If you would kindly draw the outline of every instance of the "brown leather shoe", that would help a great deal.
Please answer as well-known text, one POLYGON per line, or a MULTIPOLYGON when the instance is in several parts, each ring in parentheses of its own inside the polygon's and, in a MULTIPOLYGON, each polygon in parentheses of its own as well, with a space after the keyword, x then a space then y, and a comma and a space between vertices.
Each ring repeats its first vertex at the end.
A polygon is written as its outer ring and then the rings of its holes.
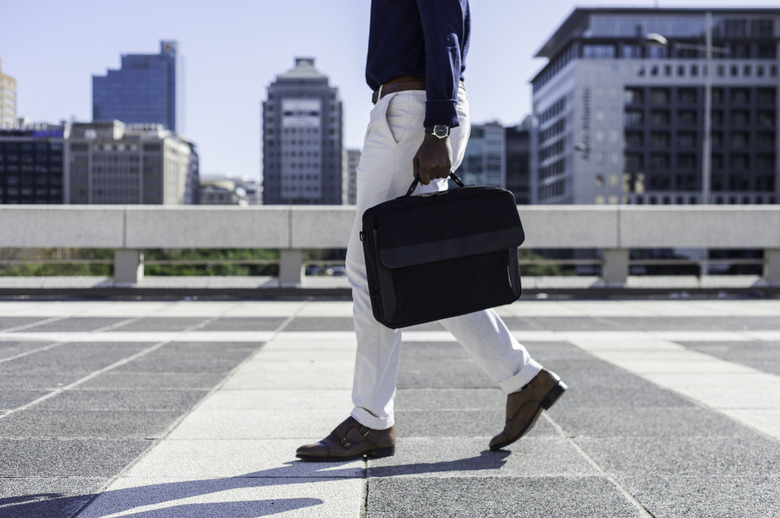
POLYGON ((491 450, 498 450, 507 446, 521 438, 533 427, 543 410, 549 409, 567 388, 557 375, 546 370, 542 370, 525 386, 519 391, 511 394, 507 397, 506 416, 506 422, 504 430, 492 439, 489 446, 491 450))
POLYGON ((395 447, 395 434, 393 426, 385 430, 375 430, 364 426, 350 416, 332 431, 330 435, 316 444, 305 445, 297 449, 296 456, 305 461, 345 461, 358 459, 366 456, 370 458, 379 458, 393 455, 395 447))

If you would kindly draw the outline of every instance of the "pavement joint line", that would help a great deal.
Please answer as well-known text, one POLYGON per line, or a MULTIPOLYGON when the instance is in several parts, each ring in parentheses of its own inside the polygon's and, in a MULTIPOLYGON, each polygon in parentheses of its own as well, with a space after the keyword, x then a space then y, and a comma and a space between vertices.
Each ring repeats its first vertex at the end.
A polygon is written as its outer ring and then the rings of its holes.
POLYGON ((55 389, 49 393, 26 404, 11 410, 7 413, 0 416, 0 420, 15 413, 26 410, 36 405, 68 390, 72 389, 106 372, 135 360, 151 352, 160 348, 170 342, 160 342, 131 356, 122 359, 108 366, 93 372, 86 376, 66 386, 55 389))
POLYGON ((43 325, 53 322, 66 319, 71 317, 67 316, 55 316, 44 320, 32 322, 27 324, 22 325, 11 328, 5 329, 1 332, 6 333, 10 333, 43 325))
POLYGON ((111 330, 131 323, 136 321, 141 320, 142 317, 132 317, 134 318, 129 318, 116 323, 99 328, 91 331, 93 333, 99 333, 106 332, 111 330))
MULTIPOLYGON (((4 414, 0 415, 0 420, 21 411, 27 410, 40 403, 66 391, 74 388, 104 373, 131 362, 172 342, 171 340, 159 342, 150 347, 131 355, 103 368, 92 372, 88 375, 68 385, 53 390, 49 393, 26 404, 11 410, 4 414)), ((217 317, 212 318, 192 327, 196 329, 205 325, 217 317)), ((55 345, 60 346, 73 341, 65 341, 55 345)), ((180 333, 185 333, 191 329, 188 328, 180 333)))
MULTIPOLYGON (((0 364, 22 358, 26 356, 46 351, 73 341, 70 341, 61 341, 13 356, 11 357, 0 359, 0 364)), ((33 327, 69 318, 68 316, 63 316, 61 317, 53 317, 39 322, 35 322, 25 325, 7 329, 2 331, 2 333, 11 333, 31 327, 33 327)), ((131 318, 113 325, 103 327, 92 331, 92 333, 98 333, 106 331, 110 329, 139 319, 140 318, 131 318)))
POLYGON ((654 515, 647 510, 612 474, 607 471, 570 436, 564 430, 555 420, 550 418, 545 411, 543 414, 546 419, 560 435, 595 469, 621 493, 637 510, 642 517, 653 518, 654 515))
POLYGON ((7 362, 16 360, 39 352, 43 352, 65 344, 71 342, 67 341, 59 341, 57 342, 48 344, 48 345, 28 351, 26 351, 17 355, 6 358, 0 359, 0 364, 7 362))

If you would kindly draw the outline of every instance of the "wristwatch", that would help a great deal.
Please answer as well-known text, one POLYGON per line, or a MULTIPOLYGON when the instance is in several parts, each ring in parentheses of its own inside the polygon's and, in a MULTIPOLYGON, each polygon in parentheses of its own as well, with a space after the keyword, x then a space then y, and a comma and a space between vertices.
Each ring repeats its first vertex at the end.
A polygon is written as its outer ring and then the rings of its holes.
POLYGON ((425 128, 425 132, 433 135, 440 139, 443 139, 449 136, 450 132, 450 128, 446 125, 439 124, 425 128))

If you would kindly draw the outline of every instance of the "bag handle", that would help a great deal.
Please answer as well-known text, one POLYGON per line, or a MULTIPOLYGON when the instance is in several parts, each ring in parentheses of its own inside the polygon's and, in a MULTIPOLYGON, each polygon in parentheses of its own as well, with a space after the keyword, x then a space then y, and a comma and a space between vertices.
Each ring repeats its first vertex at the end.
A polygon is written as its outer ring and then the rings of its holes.
MULTIPOLYGON (((404 196, 405 197, 411 196, 413 192, 417 186, 420 180, 419 176, 416 175, 412 183, 407 192, 404 196)), ((463 182, 454 172, 450 172, 449 178, 453 180, 458 186, 460 188, 465 186, 463 182)))

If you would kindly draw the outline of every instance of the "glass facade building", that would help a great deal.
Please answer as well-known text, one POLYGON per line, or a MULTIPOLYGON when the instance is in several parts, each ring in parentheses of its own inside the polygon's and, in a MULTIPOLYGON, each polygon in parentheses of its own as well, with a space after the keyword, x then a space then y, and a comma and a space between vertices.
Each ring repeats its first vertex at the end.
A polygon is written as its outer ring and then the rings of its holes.
POLYGON ((535 126, 532 136, 532 202, 537 203, 620 204, 775 204, 780 198, 780 164, 777 159, 780 148, 778 108, 780 89, 780 9, 741 9, 590 8, 574 10, 536 55, 550 60, 532 81, 535 126))
POLYGON ((506 163, 505 140, 505 128, 496 122, 484 124, 472 124, 471 131, 463 162, 455 173, 467 184, 476 185, 488 185, 502 188, 506 188, 506 163))
POLYGON ((184 87, 183 58, 179 52, 179 44, 175 41, 161 41, 159 54, 130 54, 121 56, 121 68, 117 70, 109 70, 105 76, 92 76, 93 121, 119 120, 125 123, 150 123, 163 124, 166 129, 180 134, 184 133, 183 91, 184 87))
POLYGON ((0 129, 0 204, 62 204, 64 197, 63 187, 64 147, 66 126, 45 124, 30 125, 11 129, 0 129))

